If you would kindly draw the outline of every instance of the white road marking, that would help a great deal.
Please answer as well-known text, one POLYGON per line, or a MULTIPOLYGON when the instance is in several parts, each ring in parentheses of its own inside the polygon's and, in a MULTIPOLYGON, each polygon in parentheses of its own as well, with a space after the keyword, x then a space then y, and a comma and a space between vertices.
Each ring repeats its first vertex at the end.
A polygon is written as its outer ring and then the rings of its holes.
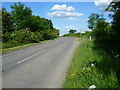
POLYGON ((39 54, 44 52, 45 50, 42 51, 37 53, 29 57, 22 60, 16 63, 19 64, 26 61, 31 58, 39 54))

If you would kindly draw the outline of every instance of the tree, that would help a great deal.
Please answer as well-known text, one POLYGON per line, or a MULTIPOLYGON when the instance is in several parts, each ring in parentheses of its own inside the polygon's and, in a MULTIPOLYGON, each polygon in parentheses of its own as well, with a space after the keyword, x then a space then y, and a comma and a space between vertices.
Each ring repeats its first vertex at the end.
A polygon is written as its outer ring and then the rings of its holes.
POLYGON ((72 30, 72 29, 68 32, 70 33, 74 33, 78 30, 72 30))
MULTIPOLYGON (((113 51, 119 55, 120 55, 120 1, 116 2, 112 2, 108 7, 106 10, 106 11, 110 11, 113 13, 111 14, 110 15, 111 19, 112 17, 112 23, 111 21, 112 26, 112 30, 113 36, 112 35, 113 43, 113 47, 111 47, 115 49, 113 51)), ((114 64, 116 65, 114 65, 116 69, 116 74, 118 81, 119 87, 120 85, 120 65, 119 56, 118 59, 117 58, 115 62, 114 60, 114 64)))
POLYGON ((112 23, 111 21, 112 27, 113 37, 112 38, 114 43, 114 47, 116 47, 116 50, 119 54, 120 52, 120 20, 119 22, 120 18, 120 1, 118 2, 113 2, 108 6, 109 7, 105 10, 108 11, 112 12, 112 14, 110 14, 111 19, 112 17, 112 23))
POLYGON ((96 45, 98 46, 98 45, 103 48, 104 46, 106 49, 106 45, 108 48, 108 44, 109 46, 113 43, 111 43, 112 39, 111 37, 112 33, 111 25, 108 24, 110 23, 103 21, 98 21, 96 25, 94 30, 92 31, 92 35, 94 39, 96 45))
POLYGON ((17 4, 15 3, 12 7, 11 5, 11 9, 13 9, 11 12, 14 19, 15 25, 16 30, 24 29, 25 28, 29 28, 29 27, 31 24, 32 11, 29 7, 25 7, 23 3, 22 5, 20 2, 17 4))
POLYGON ((5 8, 2 8, 2 27, 3 33, 8 32, 12 32, 14 29, 14 25, 13 16, 8 12, 7 12, 5 8))
MULTIPOLYGON (((4 34, 2 38, 2 39, 5 44, 3 46, 4 48, 8 48, 16 46, 25 44, 33 42, 33 43, 35 42, 37 43, 43 40, 46 40, 53 39, 59 36, 59 30, 55 29, 53 26, 53 24, 51 20, 44 18, 42 18, 39 16, 32 15, 32 11, 29 7, 25 7, 25 5, 20 3, 20 1, 18 4, 14 3, 13 7, 12 5, 11 7, 12 11, 10 13, 5 10, 7 9, 3 8, 2 10, 3 22, 2 21, 3 26, 2 26, 4 34)), ((1 20, 1 16, 0 18, 1 20)), ((1 31, 0 33, 2 33, 1 31)))
POLYGON ((95 14, 97 13, 93 13, 87 18, 89 18, 88 23, 88 28, 92 30, 94 29, 97 22, 101 20, 102 21, 106 20, 105 19, 104 17, 103 19, 103 15, 95 14))
POLYGON ((111 47, 112 47, 113 41, 112 37, 113 39, 113 33, 111 25, 107 22, 105 20, 103 16, 104 15, 95 14, 91 14, 89 17, 88 23, 89 25, 88 26, 91 30, 92 28, 92 33, 91 34, 94 39, 94 42, 95 46, 96 46, 102 49, 107 49, 111 50, 110 46, 111 47), (109 48, 108 46, 109 44, 109 48))

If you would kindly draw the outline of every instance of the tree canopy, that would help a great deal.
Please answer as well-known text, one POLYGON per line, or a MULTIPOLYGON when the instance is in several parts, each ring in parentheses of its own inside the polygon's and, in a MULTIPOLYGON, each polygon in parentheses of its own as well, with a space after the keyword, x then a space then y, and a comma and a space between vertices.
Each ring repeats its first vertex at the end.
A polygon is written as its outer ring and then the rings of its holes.
POLYGON ((93 13, 87 18, 89 18, 88 23, 88 28, 93 30, 94 29, 97 22, 100 21, 104 21, 106 19, 102 17, 104 16, 100 14, 101 15, 94 13, 93 13))
MULTIPOLYGON (((22 44, 34 42, 38 42, 42 40, 46 40, 53 39, 59 36, 59 30, 55 29, 53 26, 53 24, 51 20, 45 18, 39 17, 41 16, 36 16, 32 14, 32 11, 30 7, 27 7, 23 4, 19 2, 20 3, 13 3, 15 4, 11 6, 12 11, 10 12, 6 12, 8 11, 4 8, 2 8, 2 21, 3 37, 2 36, 3 40, 4 43, 9 43, 14 44, 13 46, 18 44, 22 44)), ((3 46, 3 48, 6 47, 10 47, 8 46, 3 46)), ((4 44, 6 45, 8 44, 4 44)))
POLYGON ((74 33, 78 30, 72 30, 72 29, 68 32, 70 33, 74 33))

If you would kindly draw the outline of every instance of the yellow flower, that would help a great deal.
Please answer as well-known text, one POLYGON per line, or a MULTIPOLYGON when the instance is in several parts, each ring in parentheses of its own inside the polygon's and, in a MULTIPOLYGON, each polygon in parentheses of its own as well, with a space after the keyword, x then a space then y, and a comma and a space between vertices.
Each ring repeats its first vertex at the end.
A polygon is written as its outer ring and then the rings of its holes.
POLYGON ((83 72, 84 72, 84 70, 80 70, 83 72))
POLYGON ((91 71, 91 69, 92 68, 88 67, 87 66, 86 71, 91 71))
POLYGON ((74 73, 73 72, 70 76, 73 78, 75 78, 76 74, 74 73))
POLYGON ((85 70, 81 70, 81 72, 85 72, 87 70, 83 69, 85 70))

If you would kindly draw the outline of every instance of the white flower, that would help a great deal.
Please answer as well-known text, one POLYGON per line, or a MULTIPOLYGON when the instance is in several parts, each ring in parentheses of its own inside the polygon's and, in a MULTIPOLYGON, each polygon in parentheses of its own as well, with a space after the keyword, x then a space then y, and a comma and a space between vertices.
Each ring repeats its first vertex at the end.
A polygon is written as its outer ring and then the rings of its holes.
POLYGON ((93 67, 94 65, 92 62, 91 66, 93 67))
POLYGON ((95 85, 91 85, 88 89, 88 90, 92 90, 93 89, 97 87, 95 85))
POLYGON ((120 55, 115 55, 115 57, 119 57, 120 55))
POLYGON ((85 70, 85 67, 82 69, 85 70))

